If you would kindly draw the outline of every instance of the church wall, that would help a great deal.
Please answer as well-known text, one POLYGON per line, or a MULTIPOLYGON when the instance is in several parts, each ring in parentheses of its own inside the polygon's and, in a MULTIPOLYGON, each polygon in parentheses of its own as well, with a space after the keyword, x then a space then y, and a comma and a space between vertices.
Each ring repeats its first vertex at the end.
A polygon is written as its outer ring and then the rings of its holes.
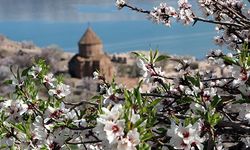
POLYGON ((82 69, 82 63, 78 62, 76 58, 76 56, 74 56, 70 61, 68 65, 69 69, 69 72, 72 77, 78 78, 82 78, 82 72, 81 74, 82 70, 81 67, 82 69))
POLYGON ((103 46, 102 44, 90 45, 83 45, 79 44, 79 52, 80 56, 84 57, 88 57, 93 56, 105 54, 103 52, 103 46))

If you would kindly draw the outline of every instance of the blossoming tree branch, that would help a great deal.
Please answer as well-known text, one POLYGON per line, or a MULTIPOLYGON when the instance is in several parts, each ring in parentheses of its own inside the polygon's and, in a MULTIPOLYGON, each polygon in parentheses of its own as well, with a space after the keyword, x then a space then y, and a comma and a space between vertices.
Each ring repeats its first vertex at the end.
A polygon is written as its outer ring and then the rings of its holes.
POLYGON ((250 61, 249 44, 250 30, 250 12, 246 5, 240 0, 198 0, 197 2, 204 17, 199 17, 193 12, 191 4, 186 0, 178 0, 178 8, 171 7, 166 3, 162 3, 151 10, 145 10, 123 0, 117 0, 116 5, 119 9, 127 8, 137 12, 146 14, 152 21, 170 26, 173 18, 185 25, 194 24, 198 21, 215 24, 218 35, 214 38, 215 44, 226 47, 232 51, 226 54, 219 50, 215 50, 207 55, 208 63, 219 66, 223 70, 227 70, 226 74, 219 75, 213 70, 192 70, 188 60, 174 58, 151 51, 148 55, 140 53, 133 53, 138 59, 138 66, 141 70, 142 78, 138 84, 131 90, 116 83, 115 79, 111 82, 106 81, 101 72, 95 71, 93 75, 100 85, 100 92, 90 100, 83 100, 77 103, 70 103, 70 87, 64 84, 61 76, 57 77, 49 72, 49 68, 42 59, 32 66, 23 70, 10 68, 14 76, 4 83, 14 87, 14 91, 7 97, 0 97, 0 149, 18 149, 57 150, 61 149, 116 150, 185 149, 214 150, 229 149, 245 149, 250 147, 250 83, 249 79, 250 61), (179 64, 176 68, 179 72, 177 77, 169 77, 158 65, 162 60, 175 61, 179 64), (143 84, 150 88, 146 91, 142 89, 143 84))

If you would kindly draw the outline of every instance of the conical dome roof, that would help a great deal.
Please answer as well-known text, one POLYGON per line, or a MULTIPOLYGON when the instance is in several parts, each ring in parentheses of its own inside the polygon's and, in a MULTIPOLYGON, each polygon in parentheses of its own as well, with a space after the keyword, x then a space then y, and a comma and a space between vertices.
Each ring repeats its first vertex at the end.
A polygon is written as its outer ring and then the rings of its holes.
POLYGON ((92 29, 91 27, 88 27, 86 31, 79 41, 79 44, 87 45, 102 44, 102 41, 101 40, 92 29))

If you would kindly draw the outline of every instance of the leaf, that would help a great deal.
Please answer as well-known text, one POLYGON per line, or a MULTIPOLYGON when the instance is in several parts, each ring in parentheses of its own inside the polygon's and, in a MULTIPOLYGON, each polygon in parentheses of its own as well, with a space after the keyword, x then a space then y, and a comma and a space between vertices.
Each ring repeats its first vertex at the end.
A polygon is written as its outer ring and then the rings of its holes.
POLYGON ((167 129, 163 128, 157 128, 157 131, 162 133, 162 134, 167 132, 167 129))
POLYGON ((135 55, 137 56, 135 57, 140 57, 142 55, 140 53, 134 52, 130 52, 135 55))
POLYGON ((141 92, 140 94, 139 88, 135 88, 134 91, 134 95, 136 99, 136 101, 141 108, 143 103, 142 101, 141 92))
POLYGON ((154 107, 162 100, 159 98, 157 99, 156 99, 147 106, 149 108, 154 107))
POLYGON ((213 126, 217 125, 221 120, 221 117, 219 113, 214 113, 216 114, 212 115, 210 125, 213 126))
POLYGON ((126 102, 127 106, 126 104, 127 107, 131 107, 133 103, 131 97, 129 93, 129 91, 125 90, 124 91, 124 95, 126 102))
POLYGON ((5 83, 3 84, 8 84, 6 85, 12 84, 12 80, 7 80, 3 82, 5 83))
POLYGON ((154 61, 153 57, 153 53, 151 49, 150 51, 150 63, 153 64, 153 59, 154 61))
POLYGON ((134 125, 134 128, 136 128, 142 124, 146 119, 147 118, 140 118, 139 121, 138 119, 134 125))
POLYGON ((200 87, 200 84, 199 79, 193 78, 195 77, 187 76, 186 77, 188 81, 189 81, 194 85, 198 87, 200 87))
POLYGON ((26 130, 23 124, 17 124, 12 126, 16 127, 15 128, 25 133, 26 130))
POLYGON ((27 68, 23 70, 21 76, 26 76, 27 75, 29 70, 31 69, 29 68, 27 68))
POLYGON ((205 120, 209 123, 211 127, 213 127, 218 124, 221 120, 221 117, 219 113, 210 114, 208 111, 205 115, 205 120))
POLYGON ((213 108, 216 108, 218 104, 219 104, 221 99, 217 96, 217 95, 213 97, 213 101, 212 101, 210 106, 213 108))
POLYGON ((132 54, 133 54, 138 58, 148 61, 148 60, 145 56, 144 54, 135 52, 132 52, 132 54))
POLYGON ((155 59, 158 55, 159 51, 157 50, 156 50, 153 57, 153 60, 155 60, 155 59))
POLYGON ((248 56, 247 59, 247 66, 250 66, 250 56, 248 56))
POLYGON ((96 95, 92 97, 91 96, 91 100, 98 100, 102 97, 100 95, 96 95))
POLYGON ((187 117, 184 121, 184 125, 185 127, 189 125, 190 123, 191 125, 191 118, 187 117))
POLYGON ((139 150, 151 150, 150 146, 146 143, 141 143, 139 146, 139 150))
POLYGON ((171 57, 167 55, 160 55, 160 57, 159 55, 155 61, 156 62, 163 61, 161 60, 166 60, 171 57))
POLYGON ((232 65, 232 64, 236 64, 236 62, 233 58, 225 56, 224 55, 223 59, 225 63, 232 65))
POLYGON ((153 137, 152 133, 146 133, 142 135, 141 141, 145 141, 149 140, 153 137))

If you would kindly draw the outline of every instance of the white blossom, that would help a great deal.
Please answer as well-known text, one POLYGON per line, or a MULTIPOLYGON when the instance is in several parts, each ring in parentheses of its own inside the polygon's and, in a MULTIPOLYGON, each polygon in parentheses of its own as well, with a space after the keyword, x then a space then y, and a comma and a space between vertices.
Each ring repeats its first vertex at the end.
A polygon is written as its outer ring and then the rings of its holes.
POLYGON ((96 71, 94 71, 93 74, 93 79, 95 80, 99 79, 99 73, 96 71))
POLYGON ((33 124, 33 131, 32 129, 33 133, 32 131, 33 135, 33 139, 36 139, 40 141, 39 143, 42 145, 46 139, 48 134, 47 131, 43 126, 44 123, 42 118, 39 116, 35 118, 35 122, 33 124))
POLYGON ((125 125, 125 120, 117 120, 116 122, 108 121, 105 123, 104 130, 106 132, 107 138, 110 144, 111 143, 117 143, 118 138, 119 138, 124 135, 124 130, 123 132, 125 125))
POLYGON ((110 104, 115 104, 116 103, 119 96, 118 92, 117 94, 115 90, 111 85, 107 90, 106 88, 106 94, 103 95, 104 99, 103 102, 105 105, 110 104))
POLYGON ((113 106, 111 110, 108 110, 108 109, 104 107, 102 108, 103 114, 98 115, 100 116, 100 119, 107 121, 114 121, 118 120, 121 116, 123 112, 122 107, 122 105, 121 104, 117 104, 113 106))
POLYGON ((121 140, 118 141, 117 150, 136 150, 136 146, 139 145, 140 141, 140 134, 138 133, 136 128, 134 129, 129 131, 126 137, 121 139, 121 140))
POLYGON ((203 146, 202 142, 203 143, 205 139, 200 137, 200 131, 201 128, 199 123, 197 123, 193 125, 189 124, 189 125, 185 127, 180 124, 177 126, 173 121, 171 124, 171 128, 167 131, 167 135, 171 137, 170 142, 169 144, 173 146, 174 148, 179 149, 189 150, 193 146, 198 146, 196 147, 200 150, 202 150, 204 146, 203 146))
POLYGON ((23 102, 24 101, 18 100, 6 100, 8 101, 4 101, 3 106, 3 111, 5 112, 6 116, 8 116, 10 120, 16 121, 20 120, 20 119, 24 113, 28 110, 28 105, 23 102))
POLYGON ((152 64, 149 64, 145 62, 141 59, 139 59, 139 61, 137 63, 138 67, 141 69, 141 73, 143 77, 143 81, 144 79, 145 83, 149 83, 150 82, 155 80, 153 79, 159 79, 163 81, 164 81, 164 77, 165 73, 164 70, 163 72, 161 67, 156 67, 152 64))
POLYGON ((43 83, 44 83, 48 85, 53 88, 55 87, 55 83, 56 79, 54 78, 52 73, 50 73, 46 75, 43 77, 43 83))
POLYGON ((54 96, 55 95, 56 97, 60 99, 70 94, 70 89, 69 85, 66 85, 62 83, 58 83, 60 84, 57 84, 55 88, 50 89, 48 92, 50 96, 54 96))
POLYGON ((30 70, 28 71, 28 75, 30 75, 34 78, 36 78, 38 75, 42 70, 42 68, 38 65, 34 65, 36 66, 32 66, 30 70))
POLYGON ((122 9, 126 3, 126 1, 124 0, 116 0, 116 5, 118 9, 122 9))

